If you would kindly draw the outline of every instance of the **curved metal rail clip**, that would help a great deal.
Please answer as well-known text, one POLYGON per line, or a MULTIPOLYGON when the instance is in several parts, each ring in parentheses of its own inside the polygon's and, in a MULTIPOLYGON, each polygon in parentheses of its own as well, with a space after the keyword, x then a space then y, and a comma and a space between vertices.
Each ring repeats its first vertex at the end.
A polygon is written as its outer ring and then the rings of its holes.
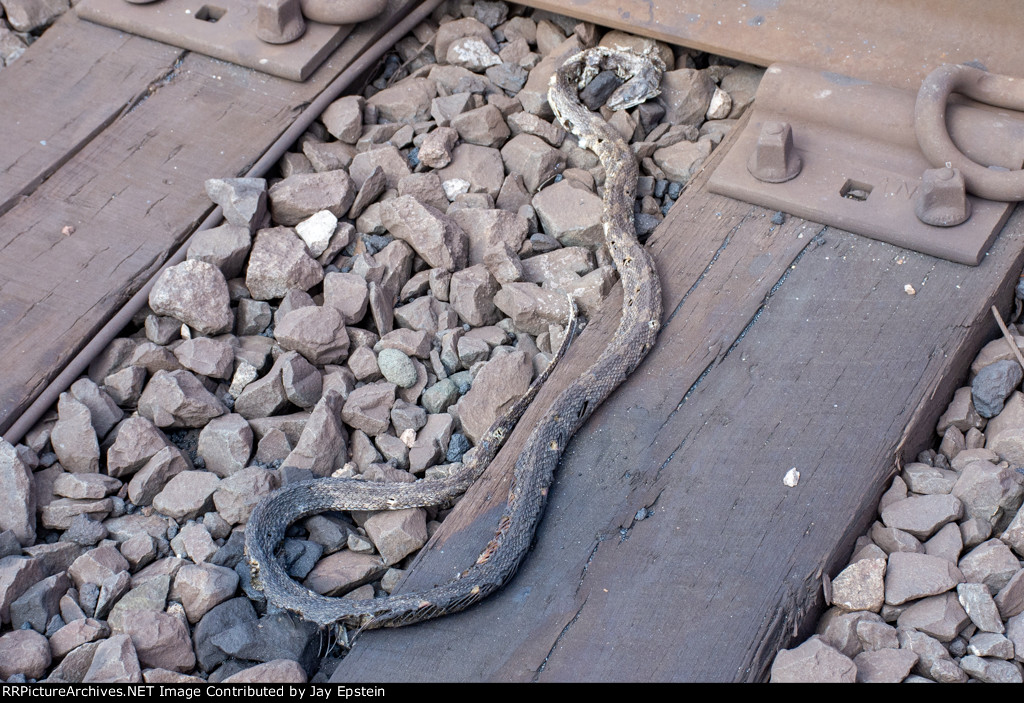
POLYGON ((779 64, 770 66, 760 84, 749 123, 709 180, 711 191, 955 262, 977 266, 1018 201, 1024 197, 1024 114, 1013 110, 1024 110, 1024 80, 994 75, 969 66, 945 65, 926 78, 917 97, 907 92, 832 73, 779 64), (960 96, 986 103, 981 106, 960 96))

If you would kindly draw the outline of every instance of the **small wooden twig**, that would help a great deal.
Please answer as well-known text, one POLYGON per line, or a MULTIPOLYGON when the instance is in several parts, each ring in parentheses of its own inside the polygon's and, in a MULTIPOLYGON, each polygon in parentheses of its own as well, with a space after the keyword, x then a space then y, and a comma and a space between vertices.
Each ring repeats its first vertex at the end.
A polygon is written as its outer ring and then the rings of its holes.
MULTIPOLYGON (((396 81, 400 79, 396 77, 417 58, 421 57, 434 39, 437 32, 425 41, 408 60, 404 61, 395 71, 387 81, 387 86, 389 87, 396 81)), ((402 74, 403 77, 408 74, 402 74)))
POLYGON ((995 305, 992 305, 991 310, 1000 329, 1022 368, 1024 368, 1024 356, 1021 352, 1008 329, 1000 313, 995 305))

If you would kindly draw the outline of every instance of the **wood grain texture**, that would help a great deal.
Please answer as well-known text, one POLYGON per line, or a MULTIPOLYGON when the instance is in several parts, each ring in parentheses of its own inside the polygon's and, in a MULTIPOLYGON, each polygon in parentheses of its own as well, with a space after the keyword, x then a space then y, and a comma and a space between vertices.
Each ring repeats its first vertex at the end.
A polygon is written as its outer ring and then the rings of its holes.
POLYGON ((0 72, 0 122, 5 136, 0 141, 0 214, 5 212, 58 168, 144 94, 149 86, 164 77, 183 52, 179 49, 79 20, 74 12, 67 12, 35 42, 22 58, 0 72))
MULTIPOLYGON (((934 423, 977 348, 993 334, 987 307, 994 301, 1007 305, 1023 259, 1024 219, 1018 212, 979 269, 964 267, 795 219, 773 227, 771 212, 707 193, 701 177, 683 195, 650 242, 665 286, 665 327, 652 354, 573 439, 560 467, 534 550, 506 589, 467 612, 402 630, 366 633, 334 673, 334 680, 510 681, 762 681, 776 651, 813 626, 821 603, 821 575, 838 573, 855 539, 873 518, 876 502, 902 451, 910 456, 934 440, 934 423), (797 488, 785 488, 781 478, 793 466, 802 473, 797 488), (638 521, 641 508, 653 513, 638 521)), ((414 564, 402 590, 415 590, 451 577, 472 560, 493 532, 520 432, 414 564)), ((563 377, 579 373, 614 328, 615 315, 601 315, 577 341, 536 404, 543 405, 563 377)))
MULTIPOLYGON (((50 162, 60 166, 0 217, 0 363, 0 432, 8 426, 85 342, 147 280, 213 207, 203 189, 206 178, 242 175, 334 77, 389 26, 385 18, 362 26, 306 83, 294 83, 195 54, 163 51, 165 64, 160 81, 145 84, 116 118, 86 141, 68 139, 67 158, 50 162), (61 234, 65 227, 73 228, 73 235, 61 234)), ((136 59, 135 51, 118 52, 127 35, 79 21, 65 25, 65 32, 84 32, 82 41, 106 41, 112 48, 86 55, 97 65, 124 62, 118 69, 97 70, 97 82, 119 82, 136 59)), ((37 55, 33 45, 18 63, 34 64, 39 77, 63 70, 66 58, 50 50, 37 55)), ((394 0, 391 17, 402 14, 413 4, 408 0, 394 0)), ((61 108, 60 99, 49 95, 49 109, 61 108)), ((33 152, 22 144, 9 153, 33 152)))

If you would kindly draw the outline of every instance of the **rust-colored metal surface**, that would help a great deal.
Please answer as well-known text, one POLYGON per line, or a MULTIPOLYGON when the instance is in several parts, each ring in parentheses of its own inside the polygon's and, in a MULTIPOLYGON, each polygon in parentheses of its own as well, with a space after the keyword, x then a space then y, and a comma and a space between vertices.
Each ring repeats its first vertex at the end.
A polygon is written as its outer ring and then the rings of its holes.
POLYGON ((953 0, 860 0, 852 3, 839 0, 750 0, 744 3, 713 0, 521 0, 523 4, 765 66, 779 61, 828 70, 914 91, 929 72, 943 63, 978 62, 991 72, 1014 75, 1024 63, 1024 12, 1015 0, 987 0, 978 3, 953 0))
POLYGON ((257 3, 252 0, 166 0, 139 5, 118 0, 84 0, 75 7, 79 15, 84 19, 290 80, 304 81, 341 43, 350 32, 351 26, 335 26, 307 21, 305 33, 298 39, 286 44, 270 44, 257 38, 257 3))
MULTIPOLYGON (((977 265, 1011 212, 1013 205, 967 195, 968 220, 950 227, 924 223, 915 212, 922 197, 942 192, 933 185, 922 186, 922 176, 933 167, 919 147, 915 129, 915 94, 832 73, 786 65, 773 65, 765 74, 758 91, 751 120, 710 181, 712 191, 963 264, 977 265), (770 132, 785 126, 792 138, 783 140, 770 132)), ((995 111, 954 103, 947 109, 945 122, 953 138, 974 161, 1006 169, 1019 169, 1024 161, 1024 116, 1005 110, 995 111)), ((947 182, 956 182, 952 172, 947 182)))
MULTIPOLYGON (((996 75, 971 66, 947 64, 933 71, 922 84, 915 106, 915 129, 920 147, 932 165, 938 167, 946 165, 962 172, 968 192, 993 200, 1016 201, 1024 200, 1024 172, 1005 173, 988 168, 989 163, 981 164, 975 162, 958 148, 948 132, 946 121, 947 104, 953 92, 973 98, 987 105, 1018 111, 1024 109, 1024 79, 1019 77, 996 75)), ((992 142, 1003 148, 1007 146, 999 139, 1005 135, 990 133, 992 142)), ((1010 144, 1010 149, 1021 148, 1021 133, 1016 133, 1017 141, 1010 144)))

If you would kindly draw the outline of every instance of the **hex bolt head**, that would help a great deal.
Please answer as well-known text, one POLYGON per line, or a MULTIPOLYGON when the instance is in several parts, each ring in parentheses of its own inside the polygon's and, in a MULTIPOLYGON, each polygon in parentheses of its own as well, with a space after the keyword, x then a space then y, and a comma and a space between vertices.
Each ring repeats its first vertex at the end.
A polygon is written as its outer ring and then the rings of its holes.
POLYGON ((941 168, 925 170, 916 197, 915 212, 919 220, 926 224, 942 227, 948 227, 961 224, 969 218, 971 213, 971 206, 966 194, 964 178, 959 170, 948 166, 941 168))
POLYGON ((301 37, 305 30, 305 22, 302 14, 299 0, 259 0, 257 7, 257 25, 256 34, 259 39, 270 44, 284 44, 292 42, 301 37))
POLYGON ((780 183, 790 180, 798 175, 802 166, 801 158, 794 150, 791 126, 787 122, 769 121, 764 123, 755 148, 749 158, 747 165, 749 172, 760 181, 771 183, 780 183))

